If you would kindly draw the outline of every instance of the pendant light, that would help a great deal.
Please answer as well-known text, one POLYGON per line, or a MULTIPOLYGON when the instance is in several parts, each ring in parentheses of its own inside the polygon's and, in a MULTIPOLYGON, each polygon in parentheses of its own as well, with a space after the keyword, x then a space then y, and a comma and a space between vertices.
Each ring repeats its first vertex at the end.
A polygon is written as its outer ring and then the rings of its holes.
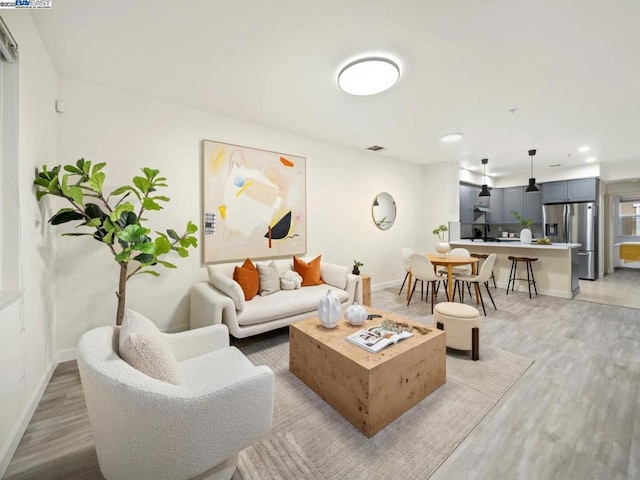
POLYGON ((490 192, 486 183, 486 165, 488 162, 488 158, 487 160, 486 158, 481 160, 481 161, 483 165, 483 179, 484 183, 482 186, 480 194, 479 192, 479 197, 490 197, 490 192))
POLYGON ((529 179, 529 183, 526 189, 525 190, 526 193, 537 192, 540 190, 536 184, 536 180, 533 173, 533 158, 536 154, 536 150, 532 149, 528 151, 528 152, 528 153, 531 159, 531 176, 529 179))

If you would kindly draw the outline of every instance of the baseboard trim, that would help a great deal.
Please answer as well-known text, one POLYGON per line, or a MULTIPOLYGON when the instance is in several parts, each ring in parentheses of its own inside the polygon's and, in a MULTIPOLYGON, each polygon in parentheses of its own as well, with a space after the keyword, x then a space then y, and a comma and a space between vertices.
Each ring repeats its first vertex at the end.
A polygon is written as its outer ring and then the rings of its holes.
POLYGON ((77 350, 76 348, 73 348, 64 350, 58 352, 55 358, 57 363, 56 362, 56 366, 60 363, 66 362, 68 361, 77 360, 77 350))
POLYGON ((18 421, 9 435, 9 440, 5 445, 4 449, 0 453, 0 478, 3 477, 13 457, 35 411, 38 406, 43 395, 59 362, 58 359, 59 353, 51 362, 42 376, 25 407, 18 421))

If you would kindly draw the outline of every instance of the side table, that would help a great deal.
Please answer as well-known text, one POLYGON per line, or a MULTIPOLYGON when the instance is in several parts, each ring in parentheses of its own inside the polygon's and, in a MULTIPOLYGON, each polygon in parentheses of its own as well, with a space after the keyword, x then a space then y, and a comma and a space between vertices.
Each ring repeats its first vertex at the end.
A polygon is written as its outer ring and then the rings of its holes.
POLYGON ((371 279, 370 275, 366 274, 360 274, 362 279, 363 299, 362 303, 367 306, 371 306, 371 279))

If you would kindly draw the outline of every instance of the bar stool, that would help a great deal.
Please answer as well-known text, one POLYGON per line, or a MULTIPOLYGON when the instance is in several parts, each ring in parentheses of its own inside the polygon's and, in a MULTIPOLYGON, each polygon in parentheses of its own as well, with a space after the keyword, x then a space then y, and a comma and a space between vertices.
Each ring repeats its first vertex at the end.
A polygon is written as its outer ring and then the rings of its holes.
POLYGON ((536 285, 536 283, 531 263, 538 260, 537 258, 509 256, 508 259, 512 261, 509 281, 507 287, 507 296, 509 292, 509 288, 511 285, 511 290, 513 293, 516 280, 527 281, 528 283, 529 296, 531 299, 531 286, 533 283, 535 294, 538 295, 536 285), (517 270, 517 266, 518 262, 525 262, 526 266, 527 274, 527 278, 517 278, 516 274, 517 270))
MULTIPOLYGON (((482 260, 482 264, 487 259, 489 255, 487 254, 481 254, 471 253, 470 256, 482 260)), ((493 280, 494 288, 497 288, 493 270, 492 270, 491 274, 490 279, 493 280)), ((478 271, 479 271, 481 264, 478 267, 478 271)))

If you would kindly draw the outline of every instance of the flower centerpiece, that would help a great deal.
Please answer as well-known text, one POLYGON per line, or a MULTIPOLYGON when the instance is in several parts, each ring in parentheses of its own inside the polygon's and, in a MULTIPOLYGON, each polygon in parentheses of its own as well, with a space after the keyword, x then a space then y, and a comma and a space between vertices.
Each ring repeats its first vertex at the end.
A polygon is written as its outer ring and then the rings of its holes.
POLYGON ((440 256, 444 258, 450 250, 450 246, 445 240, 445 234, 448 230, 448 227, 443 224, 432 230, 432 233, 438 237, 439 241, 436 245, 436 250, 440 256))
POLYGON ((516 210, 512 210, 511 213, 515 219, 519 222, 522 227, 520 234, 520 242, 526 244, 531 243, 532 239, 532 233, 530 229, 534 221, 530 218, 525 218, 521 215, 516 210))

